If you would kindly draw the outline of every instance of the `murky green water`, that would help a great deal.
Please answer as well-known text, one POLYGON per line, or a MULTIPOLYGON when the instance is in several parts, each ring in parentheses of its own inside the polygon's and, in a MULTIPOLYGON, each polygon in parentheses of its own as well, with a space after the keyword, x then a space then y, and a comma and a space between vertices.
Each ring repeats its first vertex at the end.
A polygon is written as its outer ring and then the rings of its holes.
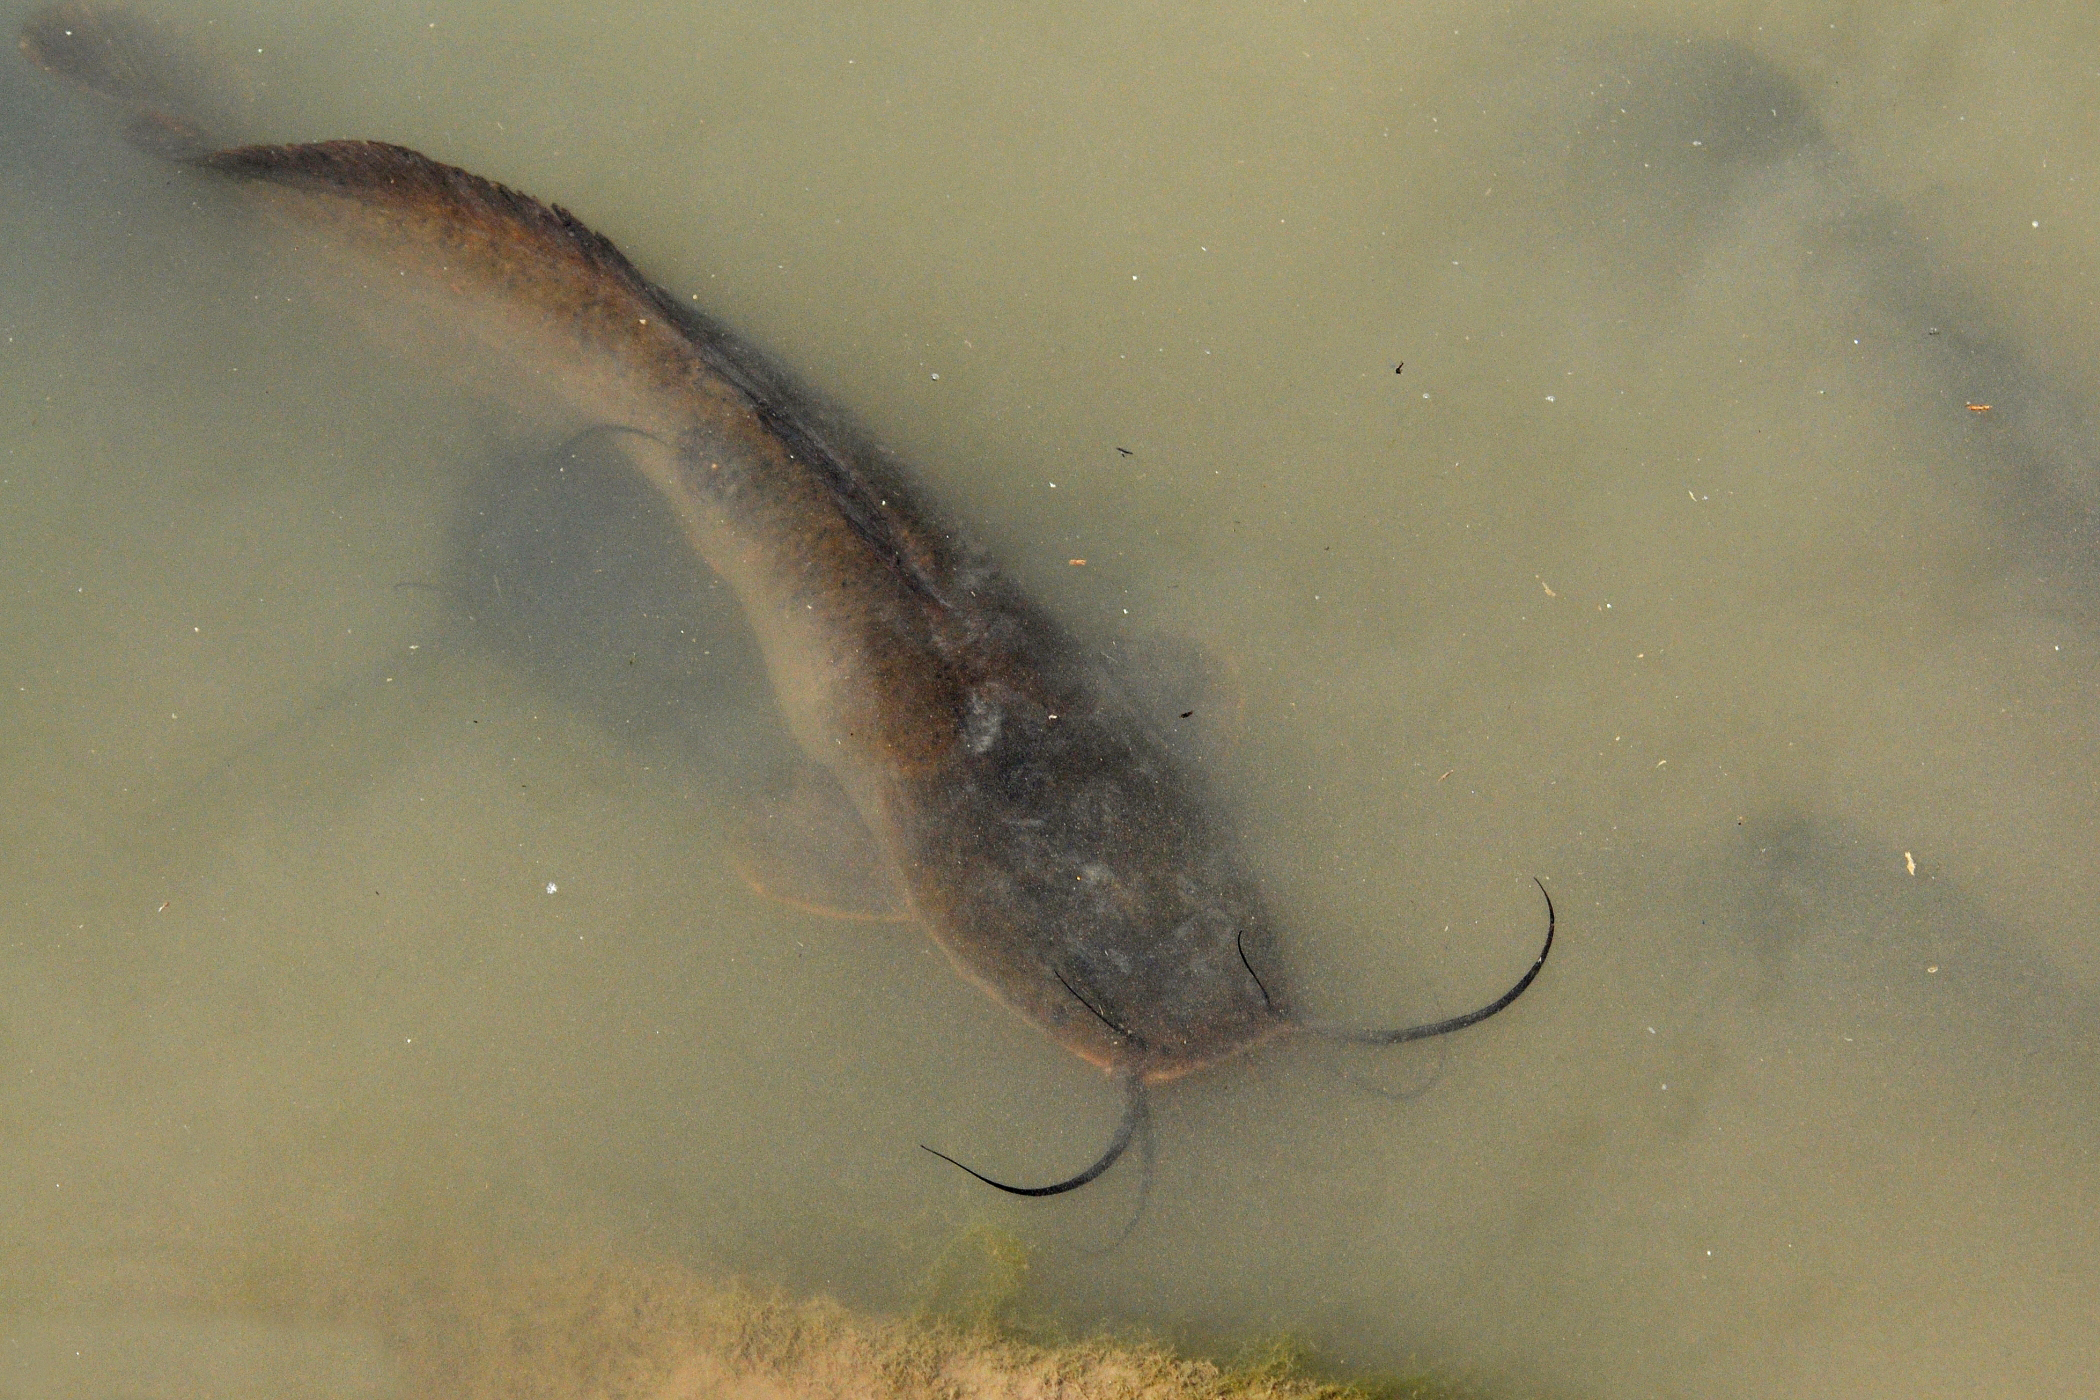
POLYGON ((1246 731, 1221 772, 1269 880, 1306 998, 1329 1015, 1388 1025, 1478 1003, 1530 957, 1547 879, 1565 940, 1525 1001, 1476 1032, 1402 1053, 1279 1051, 1167 1089, 1152 1203, 1129 1243, 1101 1257, 1135 1199, 1135 1171, 1048 1204, 995 1199, 917 1149, 926 1141, 1004 1175, 1048 1179, 1092 1158, 1117 1108, 1108 1086, 954 977, 914 931, 829 924, 756 901, 723 861, 724 830, 779 743, 733 619, 634 496, 364 348, 317 310, 236 219, 199 201, 20 63, 0 68, 0 617, 0 1296, 13 1319, 0 1371, 16 1395, 289 1393, 226 1357, 308 1348, 317 1393, 386 1393, 385 1365, 354 1335, 276 1340, 235 1319, 168 1336, 239 1277, 247 1304, 371 1239, 538 1250, 591 1241, 893 1306, 955 1228, 985 1218, 1037 1243, 1030 1306, 1078 1325, 1136 1320, 1196 1340, 1296 1331, 1344 1368, 1429 1363, 1523 1392, 1578 1396, 2059 1395, 2094 1373, 2095 1201, 2096 608, 2091 454, 2093 19, 2074 7, 1800 6, 1728 14, 1629 7, 1336 6, 686 8, 609 18, 556 8, 198 9, 253 71, 257 135, 393 139, 562 203, 779 352, 922 467, 928 489, 1080 628, 1197 636, 1240 668, 1246 731), (187 1344, 214 1362, 122 1369, 187 1344))

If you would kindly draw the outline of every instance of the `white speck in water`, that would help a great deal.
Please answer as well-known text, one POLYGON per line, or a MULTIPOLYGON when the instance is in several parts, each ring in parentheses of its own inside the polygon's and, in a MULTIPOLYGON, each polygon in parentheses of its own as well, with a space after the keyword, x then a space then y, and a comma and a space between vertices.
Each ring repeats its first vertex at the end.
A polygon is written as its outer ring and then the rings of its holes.
POLYGON ((545 894, 552 895, 557 893, 558 886, 554 881, 548 881, 545 886, 545 894))

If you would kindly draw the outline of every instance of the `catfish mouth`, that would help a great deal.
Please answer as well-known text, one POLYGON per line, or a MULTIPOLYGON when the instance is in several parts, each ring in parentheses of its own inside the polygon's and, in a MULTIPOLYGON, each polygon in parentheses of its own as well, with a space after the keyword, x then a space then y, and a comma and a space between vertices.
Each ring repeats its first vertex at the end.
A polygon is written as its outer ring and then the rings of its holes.
POLYGON ((1253 1051, 1260 1045, 1299 1028, 1274 1013, 1268 1013, 1263 1020, 1230 1043, 1219 1047, 1166 1058, 1155 1052, 1141 1052, 1120 1065, 1112 1061, 1093 1061, 1109 1072, 1127 1071, 1134 1074, 1142 1085, 1164 1084, 1210 1068, 1253 1051))
POLYGON ((1145 1046, 1135 1038, 1119 1031, 1121 1042, 1105 1044, 1094 1040, 1083 1044, 1064 1043, 1083 1060, 1112 1076, 1128 1075, 1144 1086, 1164 1084, 1208 1069, 1251 1052, 1271 1040, 1301 1028, 1275 1013, 1265 1013, 1262 1019, 1228 1042, 1179 1052, 1165 1051, 1145 1046))
POLYGON ((1241 964, 1261 1000, 1228 997, 1207 998, 1170 1021, 1162 1044, 1124 1024, 1097 992, 1091 996, 1085 980, 1053 965, 1045 969, 1085 1014, 1073 1020, 1044 1018, 1040 1021, 1058 1043, 1091 1065, 1140 1085, 1163 1084, 1233 1059, 1284 1033, 1302 1028, 1279 1008, 1246 955, 1241 938, 1233 940, 1241 964))

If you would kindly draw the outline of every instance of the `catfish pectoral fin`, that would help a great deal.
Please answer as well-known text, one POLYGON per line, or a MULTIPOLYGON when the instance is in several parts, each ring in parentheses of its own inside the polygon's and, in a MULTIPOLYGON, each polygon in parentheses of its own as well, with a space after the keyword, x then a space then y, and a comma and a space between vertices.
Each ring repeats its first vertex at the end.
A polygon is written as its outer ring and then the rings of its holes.
POLYGON ((732 834, 730 860, 739 875, 760 896, 818 916, 857 922, 910 922, 914 917, 894 864, 864 823, 835 779, 813 764, 802 764, 784 793, 759 801, 732 834))
POLYGON ((1543 969, 1553 944, 1556 918, 1552 901, 1542 882, 1533 877, 1547 906, 1548 924, 1543 945, 1534 962, 1517 982, 1492 1002, 1469 1012, 1434 1022, 1388 1031, 1362 1031, 1330 1026, 1300 1024, 1301 1031, 1327 1038, 1374 1045, 1392 1045, 1445 1035, 1479 1023, 1505 1009, 1522 995, 1543 969))
POLYGON ((922 1149, 1002 1192, 1025 1197, 1047 1197, 1071 1191, 1088 1184, 1107 1171, 1125 1152, 1134 1136, 1147 1122, 1146 1101, 1142 1083, 1135 1072, 1126 1071, 1119 1076, 1126 1086, 1127 1102, 1125 1113, 1109 1146, 1098 1160, 1080 1173, 1063 1181, 1042 1187, 1018 1187, 997 1181, 937 1150, 923 1144, 922 1149))

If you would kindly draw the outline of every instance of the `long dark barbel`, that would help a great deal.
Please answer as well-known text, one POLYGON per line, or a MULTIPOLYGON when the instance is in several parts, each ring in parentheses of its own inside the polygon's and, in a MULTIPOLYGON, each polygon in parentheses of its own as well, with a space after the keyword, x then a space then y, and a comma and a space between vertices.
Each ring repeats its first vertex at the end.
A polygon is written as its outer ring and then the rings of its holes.
MULTIPOLYGON (((1366 1030, 1313 1023, 1289 1022, 1294 1032, 1330 1039, 1377 1046, 1395 1045, 1449 1034, 1482 1022, 1510 1006, 1525 992, 1543 969, 1552 948, 1557 920, 1551 898, 1542 881, 1535 880, 1546 906, 1548 925, 1542 947, 1531 965, 1515 983, 1494 1000, 1471 1011, 1436 1021, 1393 1030, 1366 1030)), ((1135 1136, 1149 1130, 1143 1081, 1132 1075, 1125 1080, 1127 1099, 1125 1112, 1106 1150, 1093 1164, 1068 1179, 1042 1187, 1019 1187, 995 1180, 932 1147, 921 1148, 1004 1193, 1027 1197, 1059 1195, 1090 1183, 1110 1168, 1125 1152, 1135 1136)), ((1281 1016, 1270 999, 1267 988, 1245 953, 1243 942, 1235 942, 1244 969, 1274 1013, 1281 1016)), ((1097 1016, 1108 1019, 1084 998, 1078 998, 1097 1016)))
POLYGON ((1214 804, 1161 738, 1163 721, 1132 700, 1101 663, 930 507, 902 468, 731 330, 644 278, 615 246, 564 210, 402 147, 367 141, 218 146, 211 134, 209 72, 141 20, 75 3, 29 19, 20 46, 40 66, 122 107, 132 139, 283 230, 303 272, 378 339, 547 424, 552 436, 611 431, 663 499, 692 547, 739 598, 792 736, 894 869, 908 908, 962 975, 1122 1085, 1127 1107, 1108 1151, 1081 1174, 1049 1187, 1000 1189, 1047 1196, 1096 1180, 1147 1127, 1144 1090, 1296 1031, 1390 1043, 1455 1031, 1501 1011, 1531 984, 1547 953, 1497 1002, 1447 1021, 1372 1036, 1298 1024, 1274 975, 1262 984, 1273 922, 1214 804))

